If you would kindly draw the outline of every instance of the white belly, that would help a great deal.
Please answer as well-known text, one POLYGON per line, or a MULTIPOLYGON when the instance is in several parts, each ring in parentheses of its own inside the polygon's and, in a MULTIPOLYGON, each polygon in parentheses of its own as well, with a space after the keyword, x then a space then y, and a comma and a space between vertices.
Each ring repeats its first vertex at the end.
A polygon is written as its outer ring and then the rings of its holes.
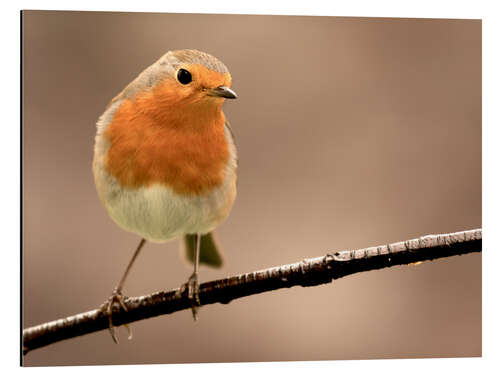
POLYGON ((180 196, 168 188, 158 185, 133 190, 118 188, 117 185, 104 193, 103 201, 108 212, 114 221, 123 229, 134 232, 151 241, 162 242, 175 238, 187 233, 209 233, 227 217, 234 202, 236 192, 235 179, 203 196, 180 196))

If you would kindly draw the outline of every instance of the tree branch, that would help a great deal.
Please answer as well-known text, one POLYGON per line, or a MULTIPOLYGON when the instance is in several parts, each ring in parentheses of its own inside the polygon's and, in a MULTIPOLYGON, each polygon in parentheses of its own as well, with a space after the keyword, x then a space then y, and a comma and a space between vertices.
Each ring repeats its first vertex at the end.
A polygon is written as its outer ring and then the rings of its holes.
MULTIPOLYGON (((454 233, 438 235, 430 235, 402 242, 350 251, 341 251, 315 258, 303 260, 299 262, 230 277, 201 284, 199 296, 202 305, 218 303, 228 303, 234 299, 265 292, 295 286, 312 286, 328 283, 335 279, 361 272, 463 254, 482 251, 482 229, 476 229, 454 233)), ((89 311, 29 328, 23 330, 23 355, 33 350, 56 342, 108 328, 108 318, 99 308, 89 311)), ((128 311, 124 311, 115 306, 113 313, 113 324, 119 325, 191 308, 191 303, 185 291, 182 295, 177 295, 175 290, 159 292, 143 296, 126 298, 125 301, 128 311)))

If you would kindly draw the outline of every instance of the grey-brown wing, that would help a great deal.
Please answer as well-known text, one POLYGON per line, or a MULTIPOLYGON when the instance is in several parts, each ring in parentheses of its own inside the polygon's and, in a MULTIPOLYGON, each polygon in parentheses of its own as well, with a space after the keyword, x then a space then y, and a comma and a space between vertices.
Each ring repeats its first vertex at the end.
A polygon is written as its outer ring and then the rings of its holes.
MULTIPOLYGON (((236 143, 233 131, 231 127, 229 122, 226 119, 225 124, 225 128, 227 129, 230 136, 233 144, 236 150, 236 143)), ((238 161, 239 163, 237 152, 236 154, 236 164, 238 167, 238 161)))

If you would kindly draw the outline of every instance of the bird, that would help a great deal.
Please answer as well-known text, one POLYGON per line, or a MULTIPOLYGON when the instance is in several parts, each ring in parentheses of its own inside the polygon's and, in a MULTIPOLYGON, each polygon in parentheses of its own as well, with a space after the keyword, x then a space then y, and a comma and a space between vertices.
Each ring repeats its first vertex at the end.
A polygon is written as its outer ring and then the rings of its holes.
MULTIPOLYGON (((197 320, 197 309, 200 304, 198 276, 200 263, 216 267, 222 266, 222 256, 213 230, 228 217, 236 198, 238 157, 232 129, 222 110, 225 99, 237 99, 237 94, 231 88, 232 78, 228 68, 217 58, 207 53, 192 49, 170 50, 148 67, 111 100, 97 121, 92 167, 97 194, 110 217, 123 230, 140 235, 140 240, 122 277, 101 309, 109 317, 109 330, 114 341, 118 343, 112 319, 112 312, 115 305, 127 311, 122 292, 125 281, 133 264, 146 242, 160 243, 180 239, 188 260, 194 264, 193 273, 178 290, 178 294, 186 292, 192 303, 193 318, 197 320)), ((129 339, 133 336, 127 324, 129 339)))

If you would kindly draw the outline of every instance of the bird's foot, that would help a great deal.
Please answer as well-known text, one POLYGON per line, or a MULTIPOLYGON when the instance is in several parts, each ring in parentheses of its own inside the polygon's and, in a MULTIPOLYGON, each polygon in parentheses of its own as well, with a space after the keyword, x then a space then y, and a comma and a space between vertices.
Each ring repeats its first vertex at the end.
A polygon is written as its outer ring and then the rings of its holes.
POLYGON ((189 278, 188 281, 181 286, 177 293, 178 295, 182 295, 187 289, 187 294, 192 303, 191 310, 192 310, 193 318, 196 321, 198 318, 198 310, 200 305, 199 292, 199 288, 198 277, 197 273, 193 273, 189 278))
MULTIPOLYGON (((101 311, 108 316, 109 322, 109 326, 108 328, 112 338, 117 345, 119 342, 115 332, 115 327, 113 324, 112 319, 113 307, 116 305, 121 308, 125 311, 129 311, 128 310, 124 302, 124 298, 120 290, 115 288, 110 296, 107 301, 104 302, 100 307, 101 311)), ((131 340, 132 338, 132 331, 129 325, 124 324, 128 331, 128 339, 131 340)))

